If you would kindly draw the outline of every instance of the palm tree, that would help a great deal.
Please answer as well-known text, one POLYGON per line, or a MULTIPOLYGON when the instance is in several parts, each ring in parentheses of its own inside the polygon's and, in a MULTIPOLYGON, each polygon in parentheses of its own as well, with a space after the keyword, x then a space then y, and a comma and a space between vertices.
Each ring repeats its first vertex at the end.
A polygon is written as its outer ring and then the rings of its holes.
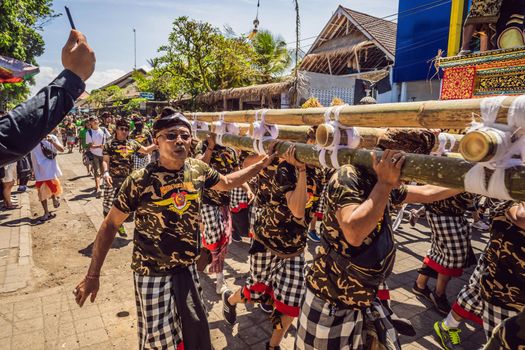
POLYGON ((269 30, 260 30, 254 38, 252 44, 257 55, 256 62, 257 67, 261 75, 261 83, 266 83, 271 81, 280 76, 285 72, 292 62, 290 52, 287 48, 284 39, 280 36, 274 36, 269 30))

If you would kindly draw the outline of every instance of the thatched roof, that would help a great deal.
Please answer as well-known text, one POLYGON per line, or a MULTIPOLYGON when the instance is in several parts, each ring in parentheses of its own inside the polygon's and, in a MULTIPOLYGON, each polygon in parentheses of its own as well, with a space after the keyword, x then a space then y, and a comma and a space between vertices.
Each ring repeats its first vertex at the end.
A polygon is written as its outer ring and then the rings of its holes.
POLYGON ((279 95, 284 92, 288 92, 294 83, 294 78, 289 78, 282 82, 264 84, 235 88, 219 90, 201 94, 197 96, 196 100, 201 103, 212 104, 227 99, 243 99, 243 101, 259 101, 264 96, 272 96, 279 95))
POLYGON ((369 67, 381 68, 394 60, 397 24, 386 20, 348 9, 340 5, 323 29, 301 63, 300 69, 313 72, 335 74, 346 74, 346 68, 350 67, 357 70, 365 70, 369 67))

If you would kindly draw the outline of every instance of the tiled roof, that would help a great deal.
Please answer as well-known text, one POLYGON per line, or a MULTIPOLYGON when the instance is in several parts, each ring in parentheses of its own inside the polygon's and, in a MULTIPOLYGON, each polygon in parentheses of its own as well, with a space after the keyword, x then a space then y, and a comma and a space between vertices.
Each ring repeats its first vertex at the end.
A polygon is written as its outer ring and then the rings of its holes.
POLYGON ((366 31, 370 36, 374 40, 393 56, 395 56, 396 40, 397 24, 393 22, 389 21, 363 13, 346 8, 342 6, 340 7, 346 12, 348 16, 352 17, 357 24, 362 27, 362 31, 366 31))

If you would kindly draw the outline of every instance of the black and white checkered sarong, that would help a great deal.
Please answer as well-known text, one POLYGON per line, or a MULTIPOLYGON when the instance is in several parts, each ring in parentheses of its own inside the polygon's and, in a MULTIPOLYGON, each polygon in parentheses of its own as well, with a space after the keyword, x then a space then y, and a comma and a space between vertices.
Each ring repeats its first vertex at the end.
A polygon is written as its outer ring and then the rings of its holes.
POLYGON ((314 295, 314 293, 307 289, 305 295, 304 301, 302 305, 297 327, 297 335, 294 348, 302 350, 330 350, 334 349, 349 350, 362 350, 367 348, 367 340, 369 323, 376 319, 382 323, 385 330, 385 335, 390 346, 386 349, 400 349, 397 333, 387 317, 388 313, 377 299, 373 303, 371 307, 365 310, 339 309, 333 305, 326 302, 314 295))
POLYGON ((230 191, 230 209, 238 208, 239 207, 241 203, 248 203, 248 197, 246 193, 242 187, 238 187, 231 190, 230 191))
POLYGON ((513 310, 506 309, 498 306, 493 305, 484 300, 483 301, 483 316, 482 318, 483 322, 483 326, 487 340, 491 337, 493 332, 495 328, 505 320, 514 316, 518 314, 518 312, 513 310))
POLYGON ((484 257, 482 253, 474 270, 467 283, 462 288, 458 294, 456 302, 459 306, 470 313, 475 315, 480 318, 482 318, 483 312, 483 301, 481 297, 480 280, 482 272, 486 269, 486 265, 484 257))
POLYGON ((462 216, 446 216, 436 215, 427 211, 427 218, 432 232, 431 239, 431 246, 427 254, 428 257, 438 264, 446 268, 453 269, 457 269, 466 267, 467 260, 471 246, 470 240, 471 228, 466 219, 462 216))
POLYGON ((324 215, 326 208, 326 202, 327 190, 327 186, 326 183, 323 187, 319 200, 317 203, 317 207, 315 208, 315 212, 320 214, 324 215))
POLYGON ((149 156, 151 155, 147 154, 140 156, 136 154, 134 154, 132 155, 133 163, 133 170, 141 169, 147 166, 150 162, 151 157, 149 156))
POLYGON ((114 185, 110 186, 106 183, 104 187, 103 196, 103 213, 105 217, 108 214, 110 210, 113 205, 114 200, 117 196, 119 192, 123 182, 124 182, 125 178, 112 178, 113 184, 114 185))
POLYGON ((284 314, 288 314, 279 309, 279 302, 289 307, 297 308, 300 306, 305 288, 304 281, 304 257, 302 254, 293 258, 281 259, 267 250, 249 255, 250 270, 250 274, 246 281, 245 288, 250 294, 250 300, 256 302, 261 301, 261 297, 265 294, 265 291, 273 291, 274 301, 274 306, 284 314))
MULTIPOLYGON (((161 276, 145 276, 134 273, 134 282, 137 313, 137 321, 139 345, 139 349, 179 349, 183 340, 183 326, 182 321, 184 317, 182 308, 188 303, 189 313, 195 318, 205 318, 200 320, 207 323, 205 306, 202 296, 202 290, 196 269, 194 265, 187 267, 195 286, 189 289, 196 292, 179 297, 185 300, 177 300, 177 281, 182 281, 173 275, 161 276)), ((187 339, 185 343, 186 349, 191 341, 187 339)), ((209 335, 209 329, 202 329, 203 334, 206 330, 209 335)), ((201 335, 205 337, 206 333, 201 335)))
POLYGON ((202 204, 200 209, 202 221, 204 225, 204 229, 203 233, 207 246, 221 241, 222 237, 226 234, 226 228, 225 219, 222 214, 221 207, 212 205, 202 204))
POLYGON ((256 220, 257 215, 260 215, 261 211, 261 210, 254 205, 251 205, 250 207, 250 211, 249 226, 250 224, 249 230, 252 234, 254 232, 254 228, 256 220))

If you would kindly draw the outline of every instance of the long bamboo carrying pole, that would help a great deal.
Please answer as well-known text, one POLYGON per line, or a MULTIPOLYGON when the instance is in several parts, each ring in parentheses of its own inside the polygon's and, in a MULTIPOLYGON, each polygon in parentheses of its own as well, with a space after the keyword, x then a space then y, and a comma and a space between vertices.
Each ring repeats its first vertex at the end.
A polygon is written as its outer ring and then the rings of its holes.
MULTIPOLYGON (((280 125, 276 125, 279 131, 278 140, 294 141, 304 143, 307 141, 307 134, 312 127, 305 125, 300 126, 280 125)), ((378 140, 388 130, 385 128, 379 128, 357 127, 361 140, 359 147, 364 148, 374 148, 378 140)), ((326 124, 322 124, 318 126, 316 134, 316 142, 321 146, 327 146, 332 143, 334 135, 333 126, 326 124)), ((236 123, 241 136, 249 135, 253 135, 253 124, 243 123, 236 123)), ((453 135, 457 141, 451 151, 453 152, 457 152, 459 148, 459 143, 464 135, 453 135)), ((216 132, 217 128, 217 122, 210 122, 209 127, 211 132, 216 132)), ((341 144, 345 144, 347 142, 346 137, 346 133, 341 133, 341 144)), ((434 151, 438 150, 439 144, 435 143, 434 151)))
MULTIPOLYGON (((413 181, 420 183, 431 184, 449 188, 464 189, 464 175, 475 165, 462 159, 450 157, 436 157, 423 155, 407 154, 402 170, 401 179, 408 182, 413 181)), ((505 177, 505 183, 509 193, 516 200, 525 200, 525 166, 520 166, 507 169, 505 177)), ((292 145, 296 145, 296 155, 297 159, 310 165, 319 166, 319 151, 313 146, 299 143, 281 142, 275 150, 281 155, 292 145)), ((340 149, 338 153, 338 164, 350 164, 372 168, 371 150, 359 149, 340 149)), ((253 151, 253 139, 249 137, 244 137, 225 134, 222 139, 223 144, 232 147, 247 151, 253 151)), ((197 130, 197 139, 205 140, 209 132, 197 130)), ((329 152, 327 152, 326 159, 327 165, 331 165, 329 152)), ((264 147, 267 151, 270 141, 264 141, 264 147)), ((379 159, 383 152, 375 151, 379 159)))
MULTIPOLYGON (((472 122, 473 118, 480 120, 480 107, 481 99, 467 99, 463 100, 428 101, 420 102, 390 103, 371 105, 357 105, 347 106, 342 109, 339 116, 341 124, 348 126, 387 127, 413 127, 436 128, 465 128, 472 122)), ((306 109, 278 109, 268 110, 265 115, 265 122, 273 124, 302 125, 318 125, 324 122, 324 113, 327 108, 308 108, 306 109)), ((224 121, 231 122, 250 123, 254 121, 256 110, 240 111, 224 112, 224 121)), ((516 97, 508 97, 503 102, 499 110, 496 123, 506 123, 508 109, 516 97)), ((197 120, 210 122, 219 120, 219 113, 193 113, 197 120)))

